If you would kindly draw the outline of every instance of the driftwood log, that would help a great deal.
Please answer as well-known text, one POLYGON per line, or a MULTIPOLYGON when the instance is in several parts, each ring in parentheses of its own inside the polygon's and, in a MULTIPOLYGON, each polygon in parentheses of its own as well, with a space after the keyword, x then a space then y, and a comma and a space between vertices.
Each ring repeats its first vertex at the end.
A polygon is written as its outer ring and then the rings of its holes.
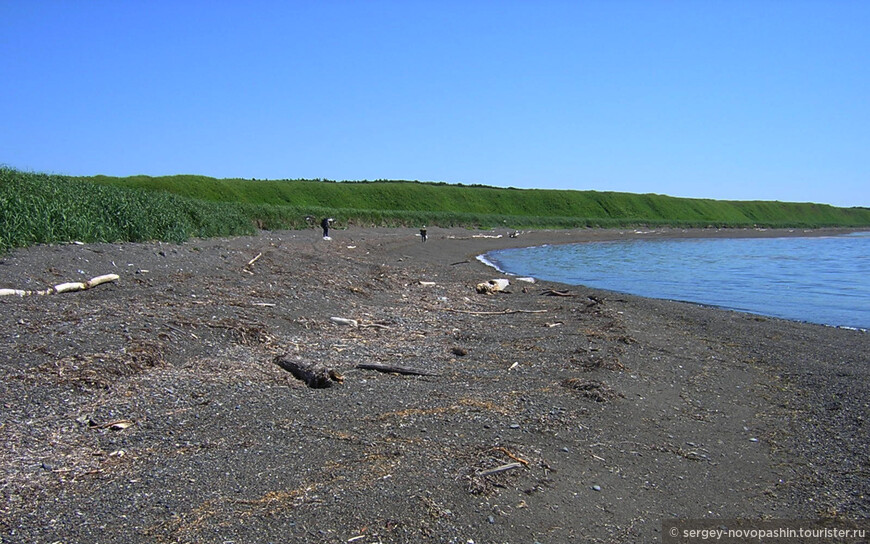
POLYGON ((289 354, 284 354, 273 359, 274 363, 291 373, 296 378, 306 383, 309 388, 327 388, 332 386, 333 382, 342 383, 343 377, 333 370, 322 365, 315 363, 306 362, 295 358, 291 358, 289 354))
POLYGON ((435 376, 438 374, 409 367, 375 363, 361 363, 356 365, 356 369, 373 370, 386 373, 394 373, 406 375, 435 376))
POLYGON ((38 290, 0 289, 0 296, 19 296, 21 297, 33 295, 37 295, 41 296, 68 292, 85 290, 107 282, 112 282, 119 279, 118 274, 108 274, 95 277, 85 282, 70 282, 58 284, 43 290, 38 290))

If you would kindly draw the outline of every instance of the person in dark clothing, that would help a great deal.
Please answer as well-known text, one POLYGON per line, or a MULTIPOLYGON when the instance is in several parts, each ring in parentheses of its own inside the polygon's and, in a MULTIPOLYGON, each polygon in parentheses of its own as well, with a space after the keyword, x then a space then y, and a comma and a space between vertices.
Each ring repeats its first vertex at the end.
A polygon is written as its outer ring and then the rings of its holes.
POLYGON ((427 230, 425 226, 423 226, 420 230, 420 234, 422 242, 426 242, 427 240, 427 230))
POLYGON ((329 238, 329 229, 333 221, 333 218, 325 218, 321 221, 321 225, 323 232, 323 238, 329 238))

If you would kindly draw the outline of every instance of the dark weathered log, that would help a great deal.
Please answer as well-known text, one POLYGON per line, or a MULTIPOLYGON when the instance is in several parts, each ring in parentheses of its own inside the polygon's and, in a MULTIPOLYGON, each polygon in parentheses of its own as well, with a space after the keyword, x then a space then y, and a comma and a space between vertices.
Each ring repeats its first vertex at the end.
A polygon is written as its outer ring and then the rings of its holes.
POLYGON ((408 367, 376 363, 360 363, 355 367, 359 369, 373 370, 388 373, 395 373, 407 375, 436 376, 437 374, 429 372, 408 367))
POLYGON ((296 378, 306 383, 307 386, 313 388, 327 388, 333 386, 333 381, 341 383, 342 377, 333 370, 319 364, 307 362, 290 357, 289 354, 274 357, 273 362, 285 370, 289 371, 296 378))

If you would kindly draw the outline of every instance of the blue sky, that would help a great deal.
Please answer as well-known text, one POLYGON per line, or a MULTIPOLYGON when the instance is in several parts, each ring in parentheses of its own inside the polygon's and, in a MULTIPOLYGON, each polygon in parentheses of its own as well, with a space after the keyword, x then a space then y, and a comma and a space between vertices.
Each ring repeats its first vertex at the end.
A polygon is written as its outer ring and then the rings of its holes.
POLYGON ((529 188, 609 190, 719 199, 809 201, 845 206, 870 206, 870 1, 712 1, 386 1, 61 1, 1 0, 0 5, 0 164, 26 170, 76 175, 195 174, 250 178, 402 179, 529 188))

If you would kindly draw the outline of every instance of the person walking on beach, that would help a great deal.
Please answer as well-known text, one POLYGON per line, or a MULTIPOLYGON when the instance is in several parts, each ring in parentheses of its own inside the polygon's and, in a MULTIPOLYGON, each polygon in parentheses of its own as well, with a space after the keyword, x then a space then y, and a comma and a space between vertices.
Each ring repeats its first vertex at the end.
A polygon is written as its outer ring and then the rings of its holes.
POLYGON ((330 239, 329 234, 329 229, 333 221, 333 218, 322 218, 321 225, 323 233, 323 239, 330 239))
POLYGON ((426 243, 427 239, 427 231, 426 226, 423 226, 420 230, 421 241, 426 243))

